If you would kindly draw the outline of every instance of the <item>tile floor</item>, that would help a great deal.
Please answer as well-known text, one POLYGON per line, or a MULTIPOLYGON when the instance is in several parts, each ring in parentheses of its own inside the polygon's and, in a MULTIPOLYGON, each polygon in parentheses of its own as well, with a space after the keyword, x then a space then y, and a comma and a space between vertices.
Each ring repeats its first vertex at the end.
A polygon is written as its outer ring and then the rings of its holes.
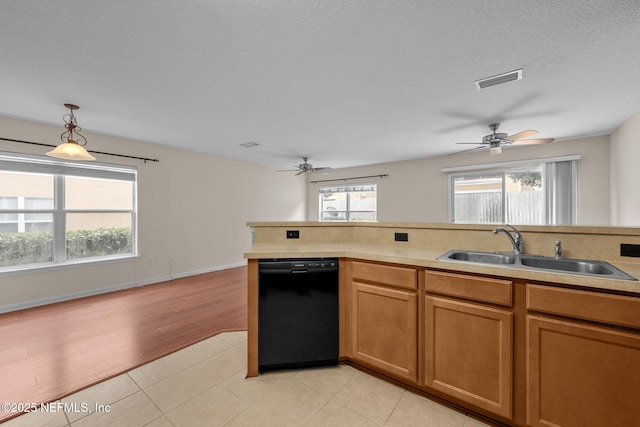
POLYGON ((35 426, 59 427, 68 426, 150 427, 215 426, 360 426, 481 427, 485 424, 344 365, 334 367, 270 373, 246 380, 246 331, 221 334, 72 395, 52 404, 49 412, 32 412, 5 422, 2 427, 35 426))

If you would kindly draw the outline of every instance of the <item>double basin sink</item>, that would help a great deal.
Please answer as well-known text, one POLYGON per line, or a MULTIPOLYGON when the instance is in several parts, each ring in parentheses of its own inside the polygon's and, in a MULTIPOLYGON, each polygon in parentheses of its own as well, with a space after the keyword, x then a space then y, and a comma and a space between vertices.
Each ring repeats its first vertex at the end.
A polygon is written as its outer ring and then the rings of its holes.
POLYGON ((451 250, 438 258, 438 260, 480 264, 514 268, 541 271, 566 273, 605 278, 629 280, 638 280, 632 276, 604 261, 579 259, 548 257, 522 254, 518 255, 508 253, 490 252, 484 252, 461 250, 451 250))

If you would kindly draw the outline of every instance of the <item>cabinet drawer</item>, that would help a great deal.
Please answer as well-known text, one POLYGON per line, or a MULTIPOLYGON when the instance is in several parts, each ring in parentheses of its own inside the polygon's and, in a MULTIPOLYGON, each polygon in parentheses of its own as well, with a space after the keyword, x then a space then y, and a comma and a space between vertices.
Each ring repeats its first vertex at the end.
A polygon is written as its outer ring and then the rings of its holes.
POLYGON ((508 306, 512 306, 512 281, 471 276, 459 274, 427 271, 425 283, 427 292, 442 294, 508 306))
POLYGON ((406 289, 417 290, 417 269, 413 268, 387 265, 354 261, 352 264, 352 277, 354 281, 360 281, 371 282, 406 289))
POLYGON ((640 328, 640 298, 629 297, 588 291, 576 290, 543 285, 527 284, 527 309, 592 321, 635 328, 640 328))

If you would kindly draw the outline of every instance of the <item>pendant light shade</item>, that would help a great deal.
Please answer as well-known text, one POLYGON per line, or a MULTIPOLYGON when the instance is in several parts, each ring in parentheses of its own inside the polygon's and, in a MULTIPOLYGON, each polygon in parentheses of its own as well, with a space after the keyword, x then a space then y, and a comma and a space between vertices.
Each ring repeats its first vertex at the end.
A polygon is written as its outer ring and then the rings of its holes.
POLYGON ((64 118, 66 131, 61 134, 60 138, 63 143, 58 146, 53 150, 46 153, 48 156, 70 160, 77 160, 92 161, 96 159, 82 146, 87 144, 86 138, 79 133, 81 129, 77 124, 73 111, 79 109, 78 106, 71 104, 64 104, 70 111, 70 113, 65 115, 64 118))
POLYGON ((46 153, 48 156, 70 160, 83 160, 92 161, 96 159, 89 153, 83 147, 79 145, 76 141, 70 140, 69 142, 58 145, 55 149, 46 153))

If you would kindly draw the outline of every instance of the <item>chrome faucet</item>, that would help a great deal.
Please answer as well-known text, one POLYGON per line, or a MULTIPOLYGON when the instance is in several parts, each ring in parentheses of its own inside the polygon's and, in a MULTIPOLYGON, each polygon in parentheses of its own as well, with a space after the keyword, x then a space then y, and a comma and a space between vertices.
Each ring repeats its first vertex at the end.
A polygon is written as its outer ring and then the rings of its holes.
POLYGON ((513 237, 508 230, 502 227, 497 227, 493 229, 493 234, 498 234, 499 232, 503 232, 506 234, 514 248, 514 255, 518 255, 522 253, 523 249, 523 241, 521 233, 513 226, 509 224, 504 225, 510 227, 514 231, 513 237))
POLYGON ((559 260, 562 254, 562 247, 561 242, 562 241, 559 240, 555 241, 555 258, 559 260))

